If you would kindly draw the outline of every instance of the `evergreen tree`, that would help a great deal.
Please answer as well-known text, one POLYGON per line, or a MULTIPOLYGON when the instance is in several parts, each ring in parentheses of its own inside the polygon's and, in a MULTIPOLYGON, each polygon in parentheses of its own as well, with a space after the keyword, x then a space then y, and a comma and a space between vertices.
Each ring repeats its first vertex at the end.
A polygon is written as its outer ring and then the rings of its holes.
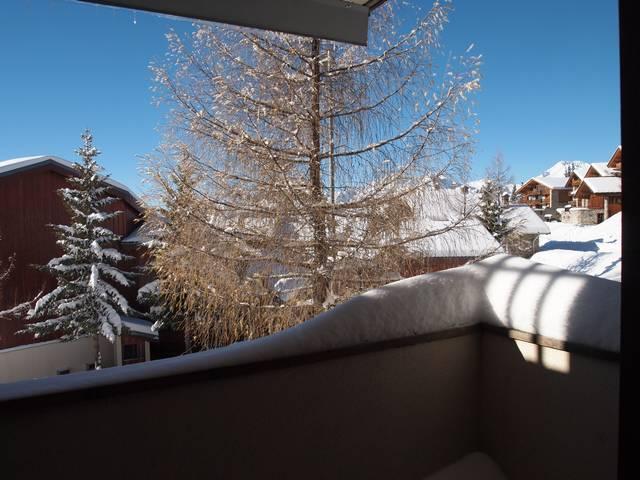
POLYGON ((517 193, 516 192, 516 186, 517 185, 513 184, 512 189, 510 196, 510 203, 513 204, 519 201, 519 197, 517 193))
POLYGON ((142 286, 138 292, 138 303, 148 309, 147 317, 153 322, 152 329, 157 331, 166 328, 183 331, 186 350, 190 351, 192 342, 190 319, 193 315, 185 316, 180 313, 188 303, 188 295, 184 294, 191 288, 182 278, 173 274, 174 263, 169 268, 162 260, 168 257, 185 267, 194 270, 193 265, 189 266, 192 257, 185 255, 190 238, 201 235, 198 223, 194 225, 192 211, 197 210, 201 200, 200 196, 196 193, 203 179, 183 145, 178 147, 178 160, 176 168, 166 178, 162 178, 155 198, 160 200, 161 206, 156 208, 150 207, 145 210, 145 226, 151 239, 147 242, 149 258, 147 272, 154 280, 142 286), (166 289, 172 289, 173 295, 166 295, 166 289))
POLYGON ((480 220, 488 231, 495 237, 498 242, 502 242, 509 232, 509 228, 508 223, 504 217, 503 212, 503 208, 500 202, 500 198, 501 191, 498 185, 491 179, 487 179, 484 184, 480 192, 480 220))
POLYGON ((69 225, 54 225, 58 245, 63 249, 63 255, 38 268, 52 275, 58 284, 54 290, 41 297, 27 313, 27 320, 36 320, 21 331, 32 333, 37 337, 51 333, 62 333, 61 340, 66 341, 86 336, 95 336, 97 346, 96 368, 100 368, 99 335, 105 336, 112 343, 121 330, 121 314, 130 313, 130 308, 127 301, 118 291, 114 285, 131 286, 131 274, 116 268, 118 263, 128 258, 113 247, 120 237, 104 226, 104 222, 122 212, 106 212, 106 207, 114 202, 115 198, 108 195, 101 169, 94 158, 100 153, 93 145, 91 132, 87 131, 81 136, 83 144, 76 152, 82 159, 82 163, 74 165, 78 176, 67 179, 73 188, 63 188, 58 191, 69 213, 71 221, 69 225))

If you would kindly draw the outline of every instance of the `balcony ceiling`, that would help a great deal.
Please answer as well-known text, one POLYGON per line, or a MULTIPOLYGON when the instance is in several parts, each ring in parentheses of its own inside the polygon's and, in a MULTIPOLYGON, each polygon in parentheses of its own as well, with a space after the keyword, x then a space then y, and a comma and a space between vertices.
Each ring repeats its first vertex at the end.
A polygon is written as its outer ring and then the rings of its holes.
POLYGON ((367 44, 368 17, 371 10, 383 4, 386 0, 232 0, 219 1, 183 0, 178 2, 174 0, 79 0, 84 2, 140 10, 181 17, 217 22, 315 37, 362 45, 367 44))

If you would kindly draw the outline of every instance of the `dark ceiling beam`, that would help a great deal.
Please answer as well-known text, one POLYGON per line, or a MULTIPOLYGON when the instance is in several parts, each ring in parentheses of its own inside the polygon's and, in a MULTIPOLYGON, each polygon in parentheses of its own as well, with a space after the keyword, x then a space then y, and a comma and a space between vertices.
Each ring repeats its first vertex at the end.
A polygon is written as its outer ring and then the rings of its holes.
MULTIPOLYGON (((91 3, 132 9, 208 21, 218 22, 254 28, 264 29, 345 42, 360 45, 366 45, 367 41, 369 7, 338 0, 171 0, 79 0, 85 3, 91 3)), ((377 1, 372 7, 382 2, 377 1)))

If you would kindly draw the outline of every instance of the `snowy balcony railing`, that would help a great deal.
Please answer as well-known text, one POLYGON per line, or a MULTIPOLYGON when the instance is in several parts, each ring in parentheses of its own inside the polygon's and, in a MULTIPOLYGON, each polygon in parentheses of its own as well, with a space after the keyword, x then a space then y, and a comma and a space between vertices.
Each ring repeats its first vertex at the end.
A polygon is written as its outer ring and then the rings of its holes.
POLYGON ((41 464, 51 465, 51 475, 64 473, 65 462, 56 462, 56 450, 50 448, 50 431, 74 453, 74 467, 89 471, 116 442, 120 451, 136 451, 114 462, 99 463, 105 477, 125 471, 131 476, 250 478, 340 478, 422 478, 471 452, 483 451, 496 461, 509 478, 614 478, 617 458, 618 373, 620 284, 504 255, 498 255, 472 265, 406 279, 372 290, 296 327, 268 337, 215 350, 139 364, 0 386, 0 418, 5 436, 12 439, 5 451, 5 469, 35 474, 32 457, 37 450, 41 464), (137 436, 124 435, 110 427, 123 421, 137 436), (138 438, 159 438, 160 442, 140 442, 138 438))
POLYGON ((428 334, 482 324, 521 331, 530 334, 614 353, 619 351, 619 284, 501 254, 471 265, 401 280, 362 294, 304 323, 274 335, 199 353, 95 372, 82 372, 69 376, 23 381, 0 386, 0 401, 4 400, 139 380, 213 368, 301 355, 428 334))

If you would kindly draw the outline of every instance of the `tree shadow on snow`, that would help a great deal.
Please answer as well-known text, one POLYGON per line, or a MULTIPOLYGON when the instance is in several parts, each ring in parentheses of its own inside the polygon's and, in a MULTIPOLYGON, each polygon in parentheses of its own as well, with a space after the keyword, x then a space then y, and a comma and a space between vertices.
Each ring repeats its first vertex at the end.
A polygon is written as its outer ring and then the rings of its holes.
POLYGON ((581 251, 585 252, 590 251, 596 252, 599 251, 598 242, 603 242, 604 239, 595 239, 597 240, 583 241, 550 241, 544 244, 540 249, 540 251, 545 251, 557 249, 566 250, 581 251))

